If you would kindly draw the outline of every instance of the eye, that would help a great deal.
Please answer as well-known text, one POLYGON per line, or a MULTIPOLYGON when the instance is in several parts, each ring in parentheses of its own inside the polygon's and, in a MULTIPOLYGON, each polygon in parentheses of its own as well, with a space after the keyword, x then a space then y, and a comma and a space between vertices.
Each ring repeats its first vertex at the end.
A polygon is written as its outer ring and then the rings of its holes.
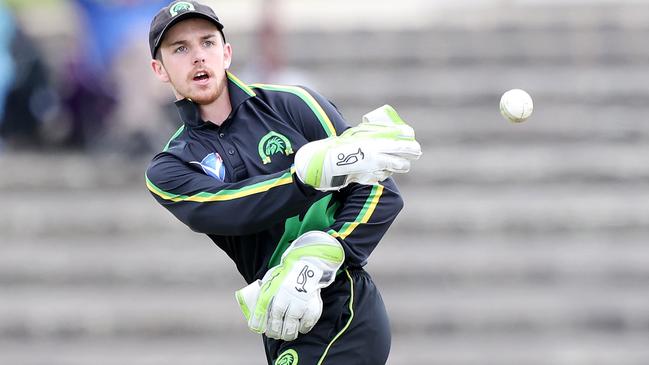
POLYGON ((211 47, 215 45, 215 42, 211 40, 206 40, 205 42, 204 40, 204 44, 203 42, 204 47, 211 47))
POLYGON ((174 51, 174 53, 185 53, 187 51, 187 47, 185 46, 181 46, 177 47, 174 51))

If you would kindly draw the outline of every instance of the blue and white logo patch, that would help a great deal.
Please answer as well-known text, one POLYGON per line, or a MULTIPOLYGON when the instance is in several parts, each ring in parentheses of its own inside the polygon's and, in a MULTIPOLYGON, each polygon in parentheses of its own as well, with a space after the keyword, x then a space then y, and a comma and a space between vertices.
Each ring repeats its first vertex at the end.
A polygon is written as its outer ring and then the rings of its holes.
POLYGON ((208 175, 220 181, 224 181, 225 175, 225 168, 222 157, 218 153, 214 152, 209 154, 203 158, 202 162, 192 161, 191 163, 200 165, 204 172, 208 175))

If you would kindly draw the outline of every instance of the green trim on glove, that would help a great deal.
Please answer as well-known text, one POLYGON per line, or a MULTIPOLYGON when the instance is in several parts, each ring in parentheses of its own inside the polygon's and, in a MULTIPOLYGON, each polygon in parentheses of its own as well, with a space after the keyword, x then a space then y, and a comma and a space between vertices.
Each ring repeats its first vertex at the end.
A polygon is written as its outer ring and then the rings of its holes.
POLYGON ((388 105, 387 104, 384 108, 384 109, 392 121, 396 124, 407 125, 403 119, 399 116, 397 112, 392 106, 388 105))
POLYGON ((250 320, 250 310, 245 302, 241 292, 237 291, 235 294, 237 301, 246 320, 250 320))
MULTIPOLYGON (((323 148, 315 152, 311 157, 308 163, 306 171, 306 175, 304 178, 304 183, 311 186, 315 186, 319 185, 322 177, 323 167, 324 161, 326 156, 327 150, 323 148)), ((332 138, 338 138, 336 137, 329 137, 332 138)))

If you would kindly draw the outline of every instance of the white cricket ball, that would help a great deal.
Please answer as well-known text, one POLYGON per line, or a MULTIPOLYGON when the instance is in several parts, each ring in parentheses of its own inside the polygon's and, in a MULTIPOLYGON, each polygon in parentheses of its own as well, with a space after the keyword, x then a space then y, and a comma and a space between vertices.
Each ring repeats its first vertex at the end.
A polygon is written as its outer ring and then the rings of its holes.
POLYGON ((500 113, 508 120, 515 123, 519 123, 524 121, 531 116, 533 109, 533 102, 531 96, 523 90, 519 89, 512 89, 503 94, 500 101, 500 113))

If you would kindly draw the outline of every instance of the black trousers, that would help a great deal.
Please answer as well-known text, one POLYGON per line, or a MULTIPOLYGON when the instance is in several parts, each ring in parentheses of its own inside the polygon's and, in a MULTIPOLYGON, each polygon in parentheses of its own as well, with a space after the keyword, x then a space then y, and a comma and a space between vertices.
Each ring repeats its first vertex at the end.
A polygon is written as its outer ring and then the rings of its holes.
POLYGON ((263 339, 268 365, 340 365, 380 365, 386 363, 390 349, 391 337, 389 321, 382 298, 370 275, 362 269, 347 269, 339 274, 331 285, 321 291, 323 302, 323 312, 318 322, 308 334, 300 334, 295 341, 274 340, 263 335, 263 339))

